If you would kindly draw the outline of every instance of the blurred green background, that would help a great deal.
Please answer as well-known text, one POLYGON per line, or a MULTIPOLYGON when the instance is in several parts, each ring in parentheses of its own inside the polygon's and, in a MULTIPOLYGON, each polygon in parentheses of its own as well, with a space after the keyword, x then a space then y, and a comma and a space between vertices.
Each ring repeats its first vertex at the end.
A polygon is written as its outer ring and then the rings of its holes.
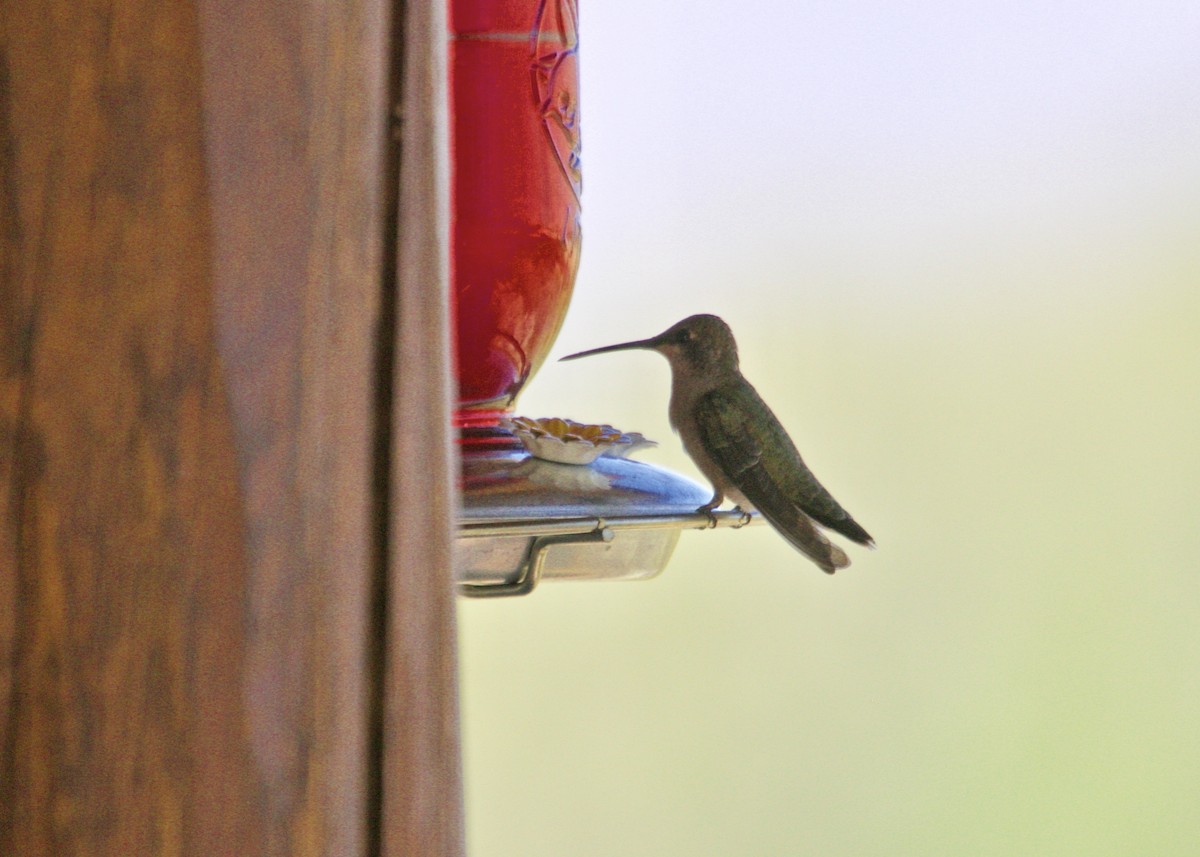
MULTIPOLYGON (((1200 850, 1200 179, 1200 7, 1193 3, 743 4, 581 0, 585 250, 575 300, 553 355, 651 335, 694 311, 722 314, 739 337, 743 369, 789 429, 812 469, 879 542, 875 553, 849 545, 853 567, 827 578, 766 528, 685 533, 664 575, 641 583, 548 583, 527 599, 460 603, 462 701, 469 845, 473 857, 689 855, 1195 855, 1200 850)), ((661 441, 641 457, 697 477, 666 422, 669 369, 658 355, 635 352, 543 367, 518 403, 518 413, 613 423, 661 441)))

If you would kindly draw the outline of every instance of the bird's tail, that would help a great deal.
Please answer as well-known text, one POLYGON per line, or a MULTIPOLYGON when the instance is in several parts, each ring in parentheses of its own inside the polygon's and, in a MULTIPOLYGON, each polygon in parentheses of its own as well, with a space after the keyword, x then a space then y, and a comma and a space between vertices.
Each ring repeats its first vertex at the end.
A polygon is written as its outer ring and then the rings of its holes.
POLYGON ((784 522, 761 508, 759 510, 790 544, 810 559, 828 574, 833 574, 836 570, 847 567, 852 563, 846 553, 822 534, 808 516, 799 512, 784 522))

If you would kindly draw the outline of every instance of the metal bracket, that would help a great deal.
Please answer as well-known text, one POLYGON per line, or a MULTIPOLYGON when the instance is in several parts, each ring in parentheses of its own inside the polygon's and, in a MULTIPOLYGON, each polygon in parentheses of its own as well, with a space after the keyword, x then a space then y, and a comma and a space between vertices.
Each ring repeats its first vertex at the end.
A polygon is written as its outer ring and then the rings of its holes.
POLYGON ((540 580, 548 549, 556 545, 602 542, 607 543, 613 540, 615 532, 600 519, 596 529, 583 533, 572 533, 538 536, 532 540, 528 554, 519 569, 515 580, 502 583, 459 584, 459 592, 466 597, 485 598, 528 595, 533 590, 540 580))

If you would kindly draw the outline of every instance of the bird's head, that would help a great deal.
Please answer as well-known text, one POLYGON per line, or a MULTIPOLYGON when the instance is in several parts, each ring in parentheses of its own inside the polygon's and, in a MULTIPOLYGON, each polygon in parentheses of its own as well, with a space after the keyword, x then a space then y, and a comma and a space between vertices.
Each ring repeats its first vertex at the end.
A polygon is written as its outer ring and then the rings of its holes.
POLYGON ((656 336, 647 339, 617 344, 580 352, 561 358, 561 360, 570 360, 602 353, 635 349, 644 349, 657 351, 666 357, 675 371, 691 373, 718 373, 738 370, 737 344, 728 325, 716 315, 700 314, 688 317, 656 336))

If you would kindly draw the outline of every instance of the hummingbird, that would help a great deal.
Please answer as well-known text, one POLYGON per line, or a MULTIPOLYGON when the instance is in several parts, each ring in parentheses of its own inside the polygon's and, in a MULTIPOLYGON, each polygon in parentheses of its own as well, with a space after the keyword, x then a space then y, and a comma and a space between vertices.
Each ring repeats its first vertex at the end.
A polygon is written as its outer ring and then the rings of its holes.
POLYGON ((686 318, 655 337, 588 350, 560 358, 566 360, 622 350, 641 349, 657 351, 668 360, 673 374, 668 416, 690 457, 714 488, 712 499, 697 510, 709 515, 729 497, 743 513, 757 510, 794 547, 829 574, 851 563, 845 552, 822 535, 817 524, 837 532, 859 544, 874 548, 873 539, 819 482, 803 460, 781 423, 740 371, 735 339, 729 326, 716 315, 702 314, 686 318))

